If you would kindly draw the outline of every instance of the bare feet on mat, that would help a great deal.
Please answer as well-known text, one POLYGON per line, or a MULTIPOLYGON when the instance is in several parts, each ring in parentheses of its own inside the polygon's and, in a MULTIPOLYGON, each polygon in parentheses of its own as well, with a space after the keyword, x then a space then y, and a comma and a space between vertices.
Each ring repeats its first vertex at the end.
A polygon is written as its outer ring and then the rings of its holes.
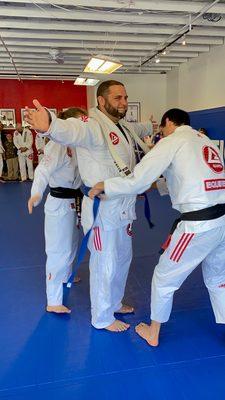
POLYGON ((81 280, 82 279, 78 276, 75 277, 73 282, 75 283, 79 283, 81 280))
POLYGON ((58 305, 56 306, 48 306, 46 307, 46 311, 60 314, 63 313, 70 314, 71 312, 71 310, 65 306, 63 305, 58 305))
POLYGON ((136 333, 142 338, 147 341, 147 342, 150 346, 157 347, 159 343, 159 332, 160 326, 156 328, 157 327, 143 323, 139 323, 135 328, 136 333))
POLYGON ((121 305, 123 306, 117 311, 115 313, 123 314, 127 314, 134 313, 134 308, 131 306, 127 305, 123 304, 125 305, 121 305))
POLYGON ((106 327, 105 329, 112 332, 122 332, 127 330, 128 328, 129 330, 130 325, 124 322, 119 320, 115 320, 112 324, 106 327))

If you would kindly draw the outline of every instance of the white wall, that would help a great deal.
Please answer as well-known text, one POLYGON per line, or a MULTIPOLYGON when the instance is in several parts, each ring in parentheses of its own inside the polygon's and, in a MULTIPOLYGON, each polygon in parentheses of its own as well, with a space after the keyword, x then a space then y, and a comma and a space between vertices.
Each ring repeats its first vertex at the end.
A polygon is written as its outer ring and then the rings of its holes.
POLYGON ((209 53, 201 54, 198 58, 189 61, 183 64, 178 68, 174 69, 167 74, 167 109, 176 106, 184 109, 188 111, 224 106, 225 104, 225 45, 213 47, 209 53))
MULTIPOLYGON (((117 74, 115 75, 111 75, 108 79, 115 79, 123 83, 126 87, 127 92, 128 96, 128 101, 141 103, 141 120, 144 121, 150 118, 152 113, 158 122, 166 108, 166 100, 167 80, 166 75, 143 74, 127 75, 117 74)), ((88 88, 87 94, 89 107, 95 105, 95 97, 96 89, 88 88)))

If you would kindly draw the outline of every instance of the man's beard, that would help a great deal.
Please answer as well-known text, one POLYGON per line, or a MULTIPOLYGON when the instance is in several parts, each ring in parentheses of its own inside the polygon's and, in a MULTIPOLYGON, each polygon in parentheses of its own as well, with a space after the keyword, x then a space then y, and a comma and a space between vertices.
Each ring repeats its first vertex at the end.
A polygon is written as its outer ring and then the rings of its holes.
POLYGON ((122 112, 115 108, 111 106, 109 102, 106 99, 105 104, 105 109, 109 115, 113 116, 113 117, 121 119, 124 118, 127 112, 127 109, 126 109, 122 112))

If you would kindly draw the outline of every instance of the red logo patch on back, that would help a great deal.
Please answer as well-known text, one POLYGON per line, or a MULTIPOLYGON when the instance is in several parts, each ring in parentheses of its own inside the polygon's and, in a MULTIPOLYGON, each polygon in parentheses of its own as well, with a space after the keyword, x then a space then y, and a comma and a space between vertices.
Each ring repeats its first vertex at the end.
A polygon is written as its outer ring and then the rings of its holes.
POLYGON ((204 146, 202 150, 204 160, 208 166, 212 171, 216 173, 220 173, 223 172, 224 168, 219 153, 212 147, 208 146, 204 146))
POLYGON ((84 122, 88 122, 89 120, 88 116, 84 115, 83 115, 79 118, 84 122))
POLYGON ((110 133, 109 135, 113 145, 117 145, 119 143, 119 139, 118 135, 114 132, 110 132, 110 133))

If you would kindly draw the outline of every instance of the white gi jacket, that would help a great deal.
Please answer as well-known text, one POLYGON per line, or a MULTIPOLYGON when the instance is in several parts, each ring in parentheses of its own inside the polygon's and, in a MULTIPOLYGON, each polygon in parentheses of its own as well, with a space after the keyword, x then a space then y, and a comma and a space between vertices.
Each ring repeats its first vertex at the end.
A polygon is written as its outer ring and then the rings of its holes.
MULTIPOLYGON (((141 161, 135 168, 132 176, 124 179, 119 177, 105 181, 105 191, 107 198, 116 199, 120 196, 125 194, 130 195, 141 193, 149 188, 152 183, 162 174, 165 176, 173 208, 182 213, 202 209, 218 204, 225 203, 225 182, 224 163, 218 149, 209 138, 192 129, 190 126, 183 125, 179 127, 170 135, 160 140, 157 144, 141 161)), ((225 216, 213 220, 203 221, 182 221, 181 223, 185 232, 202 232, 225 224, 225 216)))
POLYGON ((24 127, 22 134, 17 131, 17 130, 14 132, 13 139, 14 144, 18 150, 17 154, 27 156, 33 153, 32 145, 33 143, 33 137, 32 133, 29 128, 24 127), (18 149, 22 147, 24 147, 28 148, 28 150, 24 152, 22 152, 18 149))
MULTIPOLYGON (((65 120, 57 119, 55 115, 51 113, 52 122, 47 133, 54 141, 76 147, 79 170, 83 182, 86 186, 91 187, 98 182, 114 176, 120 176, 108 148, 106 141, 101 131, 101 128, 98 122, 92 118, 79 119, 71 118, 65 120)), ((126 225, 136 218, 135 209, 136 194, 132 196, 125 196, 115 199, 101 202, 99 210, 99 216, 105 230, 116 229, 126 225)), ((127 140, 120 130, 109 118, 99 111, 107 124, 111 123, 113 135, 111 139, 115 145, 115 149, 131 171, 136 164, 133 141, 127 134, 127 140)), ((83 228, 85 232, 90 228, 93 222, 93 201, 89 198, 85 196, 82 203, 82 215, 81 220, 83 228)), ((134 124, 132 127, 140 138, 152 133, 152 125, 150 121, 145 124, 134 124)))
MULTIPOLYGON (((81 186, 81 180, 78 169, 76 154, 75 150, 71 148, 71 152, 72 157, 69 156, 67 152, 67 147, 58 144, 51 141, 49 141, 45 147, 43 158, 37 167, 34 174, 34 179, 31 190, 31 195, 40 194, 41 198, 39 202, 34 205, 40 204, 44 191, 49 183, 49 187, 60 187, 76 189, 81 186)), ((72 199, 68 199, 54 198, 49 193, 45 206, 45 212, 54 215, 63 215, 70 208, 72 199)))

